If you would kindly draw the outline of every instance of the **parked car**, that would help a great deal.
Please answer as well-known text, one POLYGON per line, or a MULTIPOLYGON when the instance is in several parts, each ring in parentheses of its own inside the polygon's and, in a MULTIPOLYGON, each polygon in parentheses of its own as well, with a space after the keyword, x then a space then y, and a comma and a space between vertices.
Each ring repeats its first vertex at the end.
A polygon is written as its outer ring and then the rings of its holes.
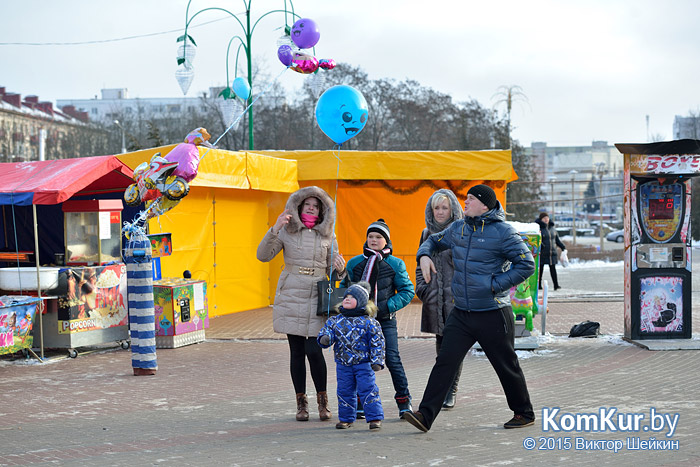
POLYGON ((613 241, 617 243, 622 243, 624 240, 624 230, 616 230, 607 234, 606 239, 610 241, 613 241))

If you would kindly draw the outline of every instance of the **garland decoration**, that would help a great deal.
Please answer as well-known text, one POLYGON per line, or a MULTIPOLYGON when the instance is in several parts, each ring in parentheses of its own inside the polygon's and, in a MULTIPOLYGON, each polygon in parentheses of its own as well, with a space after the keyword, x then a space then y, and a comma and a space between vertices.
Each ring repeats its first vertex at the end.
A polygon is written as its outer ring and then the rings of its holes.
MULTIPOLYGON (((417 181, 415 185, 407 188, 401 188, 392 186, 385 180, 381 180, 377 179, 373 180, 343 180, 342 182, 352 186, 362 186, 371 183, 378 183, 380 186, 394 194, 404 196, 413 194, 422 188, 427 187, 437 190, 446 187, 455 193, 459 198, 466 198, 467 193, 461 191, 480 182, 473 180, 463 180, 458 182, 450 180, 443 180, 444 184, 438 184, 431 180, 423 180, 417 181)), ((505 181, 497 181, 493 182, 484 182, 488 185, 500 189, 504 186, 505 181)))

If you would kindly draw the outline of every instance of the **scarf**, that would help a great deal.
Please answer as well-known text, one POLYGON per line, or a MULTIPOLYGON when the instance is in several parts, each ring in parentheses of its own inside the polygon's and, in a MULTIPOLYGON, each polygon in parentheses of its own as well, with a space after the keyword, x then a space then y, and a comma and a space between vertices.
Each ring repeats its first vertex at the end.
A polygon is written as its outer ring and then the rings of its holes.
POLYGON ((382 251, 376 251, 369 248, 365 242, 363 249, 364 250, 363 255, 367 260, 362 276, 360 280, 368 282, 370 284, 371 288, 370 296, 374 296, 373 300, 375 304, 378 304, 377 297, 377 292, 378 262, 382 261, 385 257, 390 256, 392 253, 391 247, 387 245, 382 251))
POLYGON ((346 317, 354 317, 365 316, 366 314, 366 310, 364 309, 345 309, 341 306, 339 310, 340 314, 341 314, 346 317))
POLYGON ((315 216, 307 214, 302 213, 300 217, 303 224, 309 229, 313 228, 316 224, 317 219, 318 221, 318 216, 315 216))

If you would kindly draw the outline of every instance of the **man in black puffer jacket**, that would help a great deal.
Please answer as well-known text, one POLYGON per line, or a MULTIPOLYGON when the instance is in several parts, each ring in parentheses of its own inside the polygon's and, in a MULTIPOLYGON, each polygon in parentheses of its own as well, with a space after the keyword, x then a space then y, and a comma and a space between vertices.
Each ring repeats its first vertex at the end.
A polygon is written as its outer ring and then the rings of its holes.
POLYGON ((445 323, 442 346, 431 373, 418 411, 406 414, 405 419, 420 430, 427 433, 438 414, 456 371, 469 349, 478 341, 498 375, 510 408, 514 413, 513 418, 504 424, 504 428, 518 428, 533 425, 535 418, 524 376, 514 349, 514 318, 510 304, 509 289, 527 279, 535 271, 535 263, 531 253, 515 229, 504 222, 505 214, 492 189, 485 185, 476 185, 469 190, 464 209, 465 218, 454 222, 444 231, 430 236, 418 249, 417 258, 426 283, 436 271, 429 253, 451 248, 455 270, 452 285, 455 307, 445 323))

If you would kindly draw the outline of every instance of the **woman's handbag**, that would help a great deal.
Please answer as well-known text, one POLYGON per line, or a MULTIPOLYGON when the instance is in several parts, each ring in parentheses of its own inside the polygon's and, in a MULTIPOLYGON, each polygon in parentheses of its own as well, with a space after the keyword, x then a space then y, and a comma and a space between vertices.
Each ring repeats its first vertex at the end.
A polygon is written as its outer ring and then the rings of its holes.
POLYGON ((332 280, 324 280, 317 282, 318 295, 317 316, 329 316, 337 314, 336 304, 337 305, 341 303, 347 289, 346 287, 339 287, 339 281, 337 277, 336 271, 332 271, 332 280))

